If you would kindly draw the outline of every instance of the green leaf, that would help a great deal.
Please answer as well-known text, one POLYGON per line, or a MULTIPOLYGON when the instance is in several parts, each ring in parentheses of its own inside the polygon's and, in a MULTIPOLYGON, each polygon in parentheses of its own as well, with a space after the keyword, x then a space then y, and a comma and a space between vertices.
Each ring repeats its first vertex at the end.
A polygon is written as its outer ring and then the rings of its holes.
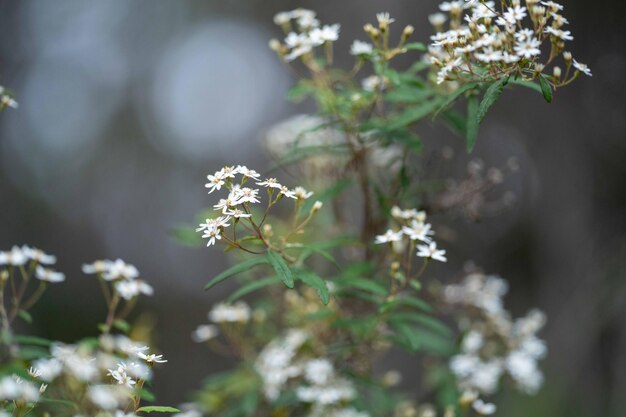
POLYGON ((468 91, 469 91, 478 87, 478 83, 469 83, 462 86, 452 93, 434 113, 433 118, 434 119, 444 110, 445 110, 459 98, 463 94, 468 91))
POLYGON ((129 323, 125 321, 120 319, 117 319, 113 321, 113 327, 123 332, 123 333, 127 333, 130 331, 131 327, 129 323))
POLYGON ((220 283, 228 278, 243 272, 247 271, 256 266, 269 263, 267 257, 256 257, 249 260, 237 264, 221 273, 214 278, 205 286, 205 290, 209 289, 220 283))
POLYGON ((529 88, 539 93, 543 92, 542 91, 541 88, 538 84, 533 81, 514 79, 515 80, 510 80, 510 83, 513 84, 519 85, 524 87, 529 88))
POLYGON ((298 278, 307 285, 317 290, 318 294, 324 305, 328 304, 330 300, 330 295, 326 283, 323 279, 313 272, 305 270, 297 271, 297 278, 298 278))
POLYGON ((414 42, 406 44, 405 44, 403 48, 407 50, 426 51, 427 49, 426 45, 420 42, 414 42))
POLYGON ((33 319, 30 313, 25 310, 19 310, 18 314, 20 318, 21 318, 26 322, 32 325, 33 319))
POLYGON ((478 133, 479 123, 477 115, 478 109, 478 98, 474 95, 468 99, 467 114, 466 137, 466 144, 467 152, 471 153, 475 145, 478 133))
POLYGON ((152 402, 156 399, 155 395, 144 387, 145 388, 138 389, 137 392, 140 398, 146 401, 152 402))
POLYGON ((167 406, 145 406, 137 409, 136 412, 158 412, 171 413, 175 413, 180 412, 180 410, 176 408, 167 406))
POLYGON ((391 130, 399 129, 417 121, 423 118, 432 112, 441 105, 441 100, 432 100, 419 105, 410 107, 394 119, 390 121, 387 128, 391 130))
POLYGON ((341 269, 340 266, 335 259, 332 254, 325 250, 318 247, 312 246, 307 246, 305 245, 301 255, 300 256, 300 260, 305 260, 313 254, 317 254, 321 256, 335 266, 339 270, 341 269))
POLYGON ((275 252, 268 250, 267 254, 267 258, 270 264, 277 274, 288 288, 293 288, 294 286, 293 274, 289 267, 281 256, 275 252))
POLYGON ((241 287, 231 295, 228 297, 227 302, 230 303, 246 295, 265 287, 279 283, 281 281, 276 277, 262 278, 264 279, 255 280, 241 287))
POLYGON ((487 89, 479 106, 477 116, 477 123, 480 124, 483 120, 491 106, 498 100, 502 93, 504 88, 507 84, 509 80, 509 77, 505 77, 491 84, 487 89))
POLYGON ((21 345, 31 345, 47 347, 51 345, 53 342, 49 340, 42 338, 33 336, 19 335, 15 335, 13 338, 14 341, 21 345))
POLYGON ((387 289, 380 284, 370 279, 357 277, 343 277, 340 282, 342 286, 349 286, 353 287, 373 293, 379 295, 387 295, 387 289))
POLYGON ((539 79, 539 80, 541 91, 546 102, 551 103, 553 99, 553 94, 551 86, 544 76, 540 74, 539 79))

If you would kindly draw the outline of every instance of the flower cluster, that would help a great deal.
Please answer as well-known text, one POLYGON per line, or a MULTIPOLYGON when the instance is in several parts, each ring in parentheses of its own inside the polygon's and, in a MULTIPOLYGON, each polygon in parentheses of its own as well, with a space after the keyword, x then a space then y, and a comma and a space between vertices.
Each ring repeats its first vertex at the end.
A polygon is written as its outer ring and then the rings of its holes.
POLYGON ((446 285, 443 295, 446 302, 464 309, 466 326, 460 353, 451 359, 450 366, 457 378, 461 389, 484 394, 492 394, 497 390, 500 379, 506 374, 514 381, 519 389, 530 394, 535 393, 542 386, 543 376, 536 362, 545 356, 547 351, 545 343, 535 335, 545 324, 545 315, 537 310, 532 310, 524 317, 512 321, 509 311, 504 309, 502 299, 508 290, 507 282, 498 277, 475 273, 467 276, 460 285, 446 285))
POLYGON ((207 176, 209 181, 206 185, 210 194, 225 187, 229 190, 228 196, 219 200, 219 202, 213 206, 215 210, 220 211, 222 215, 213 219, 206 219, 195 231, 203 233, 202 237, 208 239, 207 246, 215 245, 217 240, 225 239, 228 243, 241 248, 237 241, 236 226, 233 229, 233 234, 232 238, 224 236, 224 230, 232 224, 228 223, 233 219, 235 225, 243 220, 243 227, 254 234, 263 241, 260 228, 266 216, 257 224, 252 217, 252 205, 261 203, 259 194, 260 189, 247 187, 246 183, 253 180, 256 185, 266 189, 268 201, 265 213, 267 213, 272 206, 285 197, 295 200, 299 205, 313 194, 300 187, 290 189, 278 182, 276 178, 267 178, 260 182, 260 174, 244 166, 226 166, 213 174, 207 176), (236 181, 238 175, 242 176, 240 182, 236 181))
POLYGON ((3 378, 0 382, 0 400, 20 401, 33 404, 38 402, 42 394, 48 390, 53 392, 51 399, 60 401, 71 400, 80 400, 77 406, 86 415, 116 416, 131 405, 131 400, 135 394, 134 388, 153 378, 151 368, 153 364, 166 362, 161 355, 146 354, 149 348, 121 335, 102 335, 95 348, 92 344, 77 344, 73 345, 56 343, 51 346, 49 357, 33 360, 28 371, 29 381, 15 376, 3 378), (80 392, 83 397, 75 397, 80 392))
POLYGON ((437 244, 432 238, 434 232, 430 223, 426 223, 426 212, 413 209, 407 209, 403 210, 396 206, 391 209, 391 214, 398 227, 395 229, 388 229, 384 234, 376 236, 375 243, 380 244, 386 243, 391 244, 395 252, 403 252, 406 247, 408 242, 420 242, 423 244, 417 244, 417 256, 442 262, 446 262, 445 250, 437 249, 437 244))
POLYGON ((310 416, 355 417, 367 417, 368 414, 342 405, 356 398, 356 390, 351 381, 338 375, 333 364, 329 359, 322 357, 305 357, 299 353, 311 337, 308 332, 300 329, 290 329, 283 336, 273 340, 263 349, 256 360, 255 367, 262 379, 264 394, 269 401, 275 401, 288 385, 295 386, 296 397, 303 403, 310 404, 312 409, 310 416))
POLYGON ((44 265, 52 265, 56 263, 56 256, 47 254, 41 250, 36 248, 23 245, 22 247, 14 246, 9 251, 0 251, 0 272, 3 267, 23 267, 28 264, 31 264, 35 271, 35 277, 41 281, 53 283, 63 282, 66 279, 64 274, 43 266, 44 265))
POLYGON ((283 29, 286 34, 283 44, 276 40, 271 41, 272 48, 279 52, 285 61, 292 61, 300 57, 310 54, 314 48, 337 40, 339 35, 340 24, 326 25, 321 26, 314 11, 299 8, 292 11, 285 12, 281 12, 275 15, 274 22, 283 29))
POLYGON ((1 86, 0 87, 0 111, 1 111, 7 108, 11 108, 16 109, 19 107, 18 103, 6 89, 5 87, 1 86))
POLYGON ((139 273, 136 267, 121 260, 120 258, 114 261, 110 260, 98 260, 90 264, 83 264, 82 271, 86 274, 96 274, 102 280, 111 283, 115 293, 127 301, 131 300, 141 294, 151 296, 154 292, 153 288, 143 280, 138 279, 139 273))
POLYGON ((473 1, 454 0, 441 3, 440 10, 449 14, 438 13, 430 16, 430 21, 438 32, 431 37, 432 43, 429 48, 428 60, 437 68, 437 83, 441 84, 445 81, 480 81, 504 78, 514 74, 526 80, 536 79, 561 53, 564 59, 565 69, 554 65, 552 74, 546 78, 556 87, 567 84, 581 73, 591 76, 591 72, 588 67, 572 58, 571 53, 565 51, 565 42, 573 39, 571 32, 563 28, 569 22, 561 13, 563 6, 552 1, 525 0, 525 6, 520 5, 520 0, 508 0, 499 2, 502 7, 496 7, 496 1, 473 1), (444 23, 449 19, 448 31, 444 29, 444 23), (547 57, 542 59, 543 52, 547 52, 547 57))

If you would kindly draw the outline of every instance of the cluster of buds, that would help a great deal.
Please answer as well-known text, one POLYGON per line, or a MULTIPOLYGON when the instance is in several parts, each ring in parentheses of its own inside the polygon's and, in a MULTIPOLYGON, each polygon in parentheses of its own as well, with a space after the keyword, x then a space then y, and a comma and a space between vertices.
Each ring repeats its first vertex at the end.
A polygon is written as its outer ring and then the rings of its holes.
POLYGON ((499 79, 514 75, 523 80, 532 80, 542 75, 555 88, 568 84, 582 73, 591 77, 591 71, 586 65, 576 61, 569 52, 565 51, 565 42, 573 39, 571 32, 562 28, 569 22, 561 13, 563 6, 552 1, 525 0, 525 6, 520 5, 520 0, 508 0, 500 2, 500 7, 496 8, 496 2, 483 0, 469 2, 461 0, 445 1, 440 6, 440 10, 449 14, 438 13, 430 16, 429 20, 437 32, 431 37, 432 43, 429 48, 428 58, 436 70, 436 81, 439 85, 445 81, 456 81, 461 83, 499 79), (542 74, 547 66, 553 64, 560 55, 564 60, 564 69, 553 65, 552 74, 542 74), (449 21, 448 30, 443 26, 449 21))

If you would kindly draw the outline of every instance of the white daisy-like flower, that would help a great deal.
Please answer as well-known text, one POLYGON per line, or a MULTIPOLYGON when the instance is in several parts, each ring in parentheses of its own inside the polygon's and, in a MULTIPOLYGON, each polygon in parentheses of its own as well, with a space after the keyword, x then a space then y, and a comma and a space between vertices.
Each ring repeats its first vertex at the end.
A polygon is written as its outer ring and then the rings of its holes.
POLYGON ((396 21, 395 20, 395 19, 390 17, 390 15, 387 11, 383 13, 377 13, 376 16, 378 22, 380 26, 387 26, 396 21))
POLYGON ((529 59, 533 57, 541 54, 539 47, 541 46, 541 42, 537 38, 532 37, 521 41, 517 41, 514 47, 514 50, 520 58, 524 58, 529 59))
POLYGON ((234 205, 237 205, 245 203, 260 203, 260 201, 257 197, 259 190, 257 189, 252 189, 248 187, 242 187, 244 188, 237 189, 237 191, 233 193, 235 198, 235 202, 234 205))
POLYGON ((417 256, 427 258, 433 259, 442 262, 448 261, 445 255, 447 251, 437 249, 436 242, 432 242, 428 245, 417 245, 417 256))
POLYGON ((545 28, 544 32, 547 33, 564 41, 570 41, 574 39, 570 31, 566 31, 555 28, 550 26, 545 28))
POLYGON ((321 28, 316 28, 312 30, 309 34, 309 38, 312 43, 316 45, 321 45, 326 42, 333 42, 337 40, 339 36, 340 24, 334 24, 332 25, 325 25, 321 28))
POLYGON ((225 210, 224 213, 225 214, 234 218, 250 218, 252 215, 241 210, 237 208, 234 208, 229 210, 225 210))
POLYGON ((375 244, 379 244, 395 242, 401 241, 403 235, 402 231, 394 231, 390 229, 383 234, 384 235, 379 235, 375 237, 375 244))
POLYGON ((129 264, 118 258, 114 261, 107 261, 107 266, 103 274, 103 278, 106 280, 113 280, 123 278, 121 279, 131 280, 136 278, 140 275, 137 269, 134 265, 129 264))
POLYGON ((164 359, 163 360, 163 355, 149 354, 147 355, 141 352, 140 352, 136 355, 140 358, 144 360, 148 363, 165 363, 168 361, 164 359))
POLYGON ((285 186, 282 186, 280 190, 280 194, 293 199, 297 199, 297 197, 294 191, 290 190, 285 186))
POLYGON ((542 1, 541 4, 552 10, 557 11, 562 11, 564 7, 560 4, 553 1, 542 1))
POLYGON ((575 68, 580 71, 584 74, 591 77, 592 75, 590 68, 585 64, 583 63, 577 62, 574 58, 573 63, 574 68, 575 68))
POLYGON ((220 303, 214 306, 212 310, 209 313, 209 320, 216 323, 229 322, 245 322, 249 321, 251 314, 250 307, 245 302, 241 301, 233 304, 220 303))
POLYGON ((298 200, 305 200, 309 198, 313 195, 313 191, 308 191, 302 187, 300 186, 296 186, 293 191, 295 195, 298 200))
POLYGON ((428 243, 430 243, 432 239, 428 236, 433 236, 434 232, 431 225, 432 224, 420 222, 415 220, 412 220, 409 226, 404 226, 401 231, 406 235, 412 240, 419 240, 428 243))
POLYGON ((260 178, 260 174, 254 170, 250 169, 246 166, 238 165, 235 169, 236 172, 244 176, 244 177, 256 179, 260 178))
POLYGON ((209 189, 209 194, 216 190, 220 190, 221 188, 225 183, 223 175, 220 170, 213 175, 208 175, 207 178, 210 181, 204 186, 209 189))
POLYGON ((350 49, 350 53, 353 55, 357 56, 362 55, 369 55, 373 53, 373 45, 367 42, 362 41, 358 40, 355 40, 352 44, 350 49))
POLYGON ((527 15, 525 7, 516 5, 508 8, 506 12, 503 13, 503 18, 508 22, 515 22, 523 20, 527 15))
POLYGON ((37 248, 31 247, 24 245, 22 247, 22 251, 25 256, 34 261, 41 264, 51 265, 56 263, 57 259, 54 255, 50 255, 37 248))
POLYGON ((153 288, 148 284, 140 280, 122 280, 115 283, 115 290, 120 296, 126 300, 130 300, 139 295, 140 294, 151 296, 154 292, 153 288))
POLYGON ((276 178, 268 178, 263 181, 259 182, 255 184, 261 186, 268 188, 275 188, 280 189, 284 186, 278 182, 276 178))
POLYGON ((42 281, 53 283, 63 282, 65 280, 65 276, 63 273, 55 271, 51 269, 45 268, 40 265, 38 265, 36 269, 35 274, 36 278, 42 281))
POLYGON ((428 19, 431 25, 438 27, 444 24, 447 20, 447 18, 445 14, 441 13, 435 13, 428 16, 428 19))
POLYGON ((17 246, 13 246, 10 251, 0 251, 0 265, 23 266, 28 260, 28 258, 22 249, 17 246))

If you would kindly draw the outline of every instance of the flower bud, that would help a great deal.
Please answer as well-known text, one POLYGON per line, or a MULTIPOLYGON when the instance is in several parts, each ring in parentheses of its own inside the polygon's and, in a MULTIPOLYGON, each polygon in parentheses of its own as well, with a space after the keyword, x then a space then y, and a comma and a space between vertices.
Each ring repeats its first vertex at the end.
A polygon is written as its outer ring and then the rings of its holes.
POLYGON ((560 67, 556 66, 553 69, 553 74, 556 79, 560 79, 561 75, 562 75, 562 71, 560 67))
POLYGON ((322 208, 323 204, 321 201, 316 201, 313 205, 311 210, 313 213, 318 211, 322 208))

